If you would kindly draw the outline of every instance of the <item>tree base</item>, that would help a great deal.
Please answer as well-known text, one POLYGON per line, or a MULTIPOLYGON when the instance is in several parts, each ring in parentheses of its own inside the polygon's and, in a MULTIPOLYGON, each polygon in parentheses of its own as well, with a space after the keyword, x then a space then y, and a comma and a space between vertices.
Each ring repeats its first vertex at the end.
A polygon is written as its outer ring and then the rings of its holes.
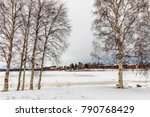
POLYGON ((3 88, 2 92, 8 92, 8 90, 4 89, 3 88))
POLYGON ((124 89, 124 86, 119 86, 117 83, 116 87, 122 89, 124 89))

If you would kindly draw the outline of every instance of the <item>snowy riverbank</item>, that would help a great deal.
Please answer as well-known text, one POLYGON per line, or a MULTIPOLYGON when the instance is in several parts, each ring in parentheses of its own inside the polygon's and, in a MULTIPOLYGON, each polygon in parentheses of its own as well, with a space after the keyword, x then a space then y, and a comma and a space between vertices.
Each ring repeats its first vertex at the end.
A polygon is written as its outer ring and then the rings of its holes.
MULTIPOLYGON (((21 99, 25 100, 29 99, 44 100, 53 100, 57 99, 61 100, 66 99, 70 100, 71 99, 124 99, 150 99, 150 80, 149 75, 149 71, 147 75, 140 74, 139 71, 125 71, 124 74, 125 85, 125 89, 119 89, 115 87, 117 83, 117 71, 115 70, 110 70, 106 71, 102 71, 96 72, 98 71, 88 72, 70 72, 60 71, 62 72, 57 71, 49 72, 47 71, 43 73, 42 85, 42 89, 40 90, 36 90, 38 88, 36 87, 38 80, 38 73, 37 71, 35 77, 34 81, 35 85, 35 90, 29 92, 28 87, 30 79, 30 75, 29 71, 26 77, 26 90, 17 92, 16 89, 17 80, 18 72, 11 72, 10 79, 10 91, 8 92, 0 92, 0 99, 21 99), (135 85, 139 84, 143 87, 138 87, 135 85)), ((0 83, 1 81, 0 87, 2 91, 4 73, 3 71, 0 75, 0 83)))

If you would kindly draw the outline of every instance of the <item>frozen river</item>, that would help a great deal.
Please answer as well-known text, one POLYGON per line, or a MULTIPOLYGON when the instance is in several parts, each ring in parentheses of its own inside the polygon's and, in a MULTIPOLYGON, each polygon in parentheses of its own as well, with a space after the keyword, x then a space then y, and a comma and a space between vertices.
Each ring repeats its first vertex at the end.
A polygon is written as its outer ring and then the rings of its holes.
MULTIPOLYGON (((117 84, 118 72, 117 70, 102 70, 98 71, 74 72, 58 71, 44 71, 43 74, 42 83, 42 87, 54 87, 52 86, 60 87, 74 85, 101 85, 112 84, 116 85, 117 84)), ((142 71, 135 71, 127 70, 129 71, 124 71, 123 74, 125 83, 130 83, 128 82, 137 83, 142 83, 149 82, 150 80, 149 75, 150 72, 148 72, 148 74, 144 75, 140 72, 142 71)), ((17 85, 18 77, 18 72, 11 72, 10 74, 9 85, 10 89, 16 89, 17 85)), ((26 87, 28 90, 30 80, 31 72, 29 71, 27 71, 26 78, 26 87)), ((2 90, 3 85, 5 72, 1 72, 0 75, 0 87, 2 90)), ((39 72, 37 71, 35 73, 34 82, 34 86, 36 89, 37 85, 39 76, 39 72)), ((21 82, 22 84, 22 79, 21 82)))

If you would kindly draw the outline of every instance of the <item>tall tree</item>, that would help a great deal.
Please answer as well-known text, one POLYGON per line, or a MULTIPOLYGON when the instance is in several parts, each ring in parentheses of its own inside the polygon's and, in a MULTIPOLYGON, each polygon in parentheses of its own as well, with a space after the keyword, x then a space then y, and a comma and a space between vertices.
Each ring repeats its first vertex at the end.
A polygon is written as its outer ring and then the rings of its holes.
POLYGON ((24 71, 23 73, 23 77, 22 90, 24 90, 25 78, 26 65, 27 61, 28 44, 28 43, 32 26, 31 25, 32 20, 33 16, 32 17, 33 7, 33 0, 31 0, 27 3, 26 3, 21 11, 21 15, 20 20, 22 23, 22 25, 20 27, 20 31, 22 36, 22 40, 23 44, 21 46, 20 51, 21 49, 20 65, 20 69, 18 79, 18 83, 17 90, 20 90, 21 79, 22 71, 24 71), (24 68, 24 69, 22 68, 23 66, 24 68))
POLYGON ((44 35, 43 39, 44 41, 43 45, 41 49, 42 49, 42 58, 40 70, 39 80, 38 85, 38 89, 42 88, 41 87, 41 84, 43 68, 45 59, 48 58, 50 60, 54 59, 55 60, 59 59, 61 55, 65 50, 66 49, 68 44, 67 41, 67 37, 69 34, 70 30, 70 26, 69 21, 67 17, 67 10, 65 6, 66 5, 62 3, 54 0, 51 0, 45 4, 45 11, 44 30, 44 35))
MULTIPOLYGON (((141 14, 142 18, 139 19, 139 23, 137 25, 137 30, 136 37, 137 41, 134 44, 134 48, 133 52, 134 51, 132 56, 136 56, 135 57, 137 61, 137 64, 142 65, 150 64, 150 13, 149 9, 150 1, 146 4, 142 4, 144 5, 143 9, 141 9, 141 14)), ((147 67, 143 68, 146 69, 147 69, 147 67)))
POLYGON ((129 50, 134 44, 134 43, 138 41, 135 37, 136 37, 137 33, 137 24, 139 24, 140 19, 144 17, 140 14, 142 13, 146 13, 148 11, 142 12, 142 11, 146 6, 147 3, 148 5, 148 0, 95 0, 95 2, 94 6, 96 9, 94 13, 95 17, 95 19, 93 25, 94 33, 96 37, 96 40, 94 40, 94 52, 91 54, 95 56, 93 57, 102 58, 99 56, 103 55, 96 52, 99 51, 98 48, 102 49, 102 51, 108 52, 117 57, 117 62, 119 67, 118 72, 118 86, 119 88, 123 88, 123 58, 128 55, 127 54, 129 50), (117 55, 115 55, 111 53, 115 53, 117 55))
POLYGON ((18 19, 20 15, 20 10, 22 9, 23 5, 21 1, 22 0, 0 0, 0 17, 1 15, 0 22, 0 27, 1 37, 2 41, 0 42, 4 42, 6 46, 7 45, 5 49, 6 55, 5 55, 7 59, 6 64, 7 64, 6 66, 6 70, 4 82, 4 86, 3 91, 8 91, 9 87, 9 77, 10 69, 12 58, 13 49, 14 45, 14 42, 16 38, 16 34, 19 27, 20 27, 20 23, 18 19))
POLYGON ((38 42, 40 38, 40 31, 42 30, 43 24, 43 18, 45 17, 43 17, 45 13, 44 14, 45 10, 44 12, 44 6, 46 2, 47 1, 41 0, 37 0, 39 1, 33 1, 36 3, 35 6, 34 21, 35 24, 33 25, 35 25, 34 30, 35 34, 34 32, 33 43, 33 47, 31 59, 32 69, 30 83, 30 90, 33 90, 34 73, 35 69, 35 63, 36 53, 38 42))

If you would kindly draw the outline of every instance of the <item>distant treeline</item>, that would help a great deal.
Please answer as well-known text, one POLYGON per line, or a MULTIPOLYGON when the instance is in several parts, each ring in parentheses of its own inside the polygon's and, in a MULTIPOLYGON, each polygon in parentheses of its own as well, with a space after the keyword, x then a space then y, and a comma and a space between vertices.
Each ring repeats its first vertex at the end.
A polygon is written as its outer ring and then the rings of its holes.
MULTIPOLYGON (((86 63, 84 64, 80 62, 77 64, 73 64, 73 63, 69 65, 71 66, 66 66, 68 67, 63 69, 66 69, 76 70, 85 69, 118 69, 118 65, 116 64, 108 64, 94 63, 86 63)), ((123 68, 126 69, 150 69, 150 63, 148 64, 123 64, 123 68)))
MULTIPOLYGON (((77 70, 92 69, 118 69, 118 65, 114 64, 107 64, 91 63, 85 63, 85 64, 80 62, 78 63, 72 63, 68 66, 53 66, 45 67, 44 66, 43 71, 60 71, 64 70, 66 71, 70 70, 68 71, 77 70)), ((123 67, 125 69, 150 69, 150 64, 139 64, 141 65, 135 64, 124 64, 123 67)), ((20 69, 18 68, 13 68, 15 69, 10 69, 10 71, 20 71, 20 69)), ((35 71, 39 71, 41 70, 40 68, 36 68, 35 71)), ((6 71, 6 69, 0 69, 0 71, 6 71)), ((32 69, 27 69, 25 70, 29 71, 32 69)))

